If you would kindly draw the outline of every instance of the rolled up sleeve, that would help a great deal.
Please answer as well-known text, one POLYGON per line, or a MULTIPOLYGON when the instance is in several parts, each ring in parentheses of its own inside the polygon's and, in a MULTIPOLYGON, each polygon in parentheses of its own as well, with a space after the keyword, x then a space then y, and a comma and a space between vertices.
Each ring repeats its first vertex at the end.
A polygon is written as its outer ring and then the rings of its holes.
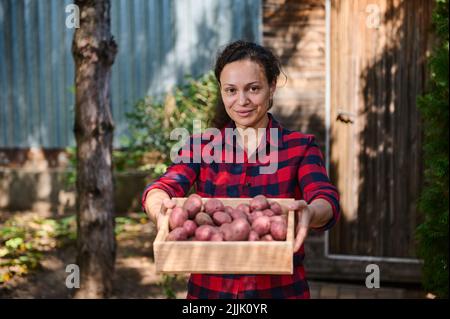
POLYGON ((332 208, 333 216, 324 226, 314 229, 318 231, 324 231, 330 229, 338 220, 340 216, 339 194, 336 187, 331 182, 328 176, 321 151, 315 141, 314 136, 308 134, 308 144, 298 170, 298 179, 303 198, 308 204, 315 200, 320 198, 329 202, 332 208))
POLYGON ((193 163, 193 158, 192 136, 187 143, 190 143, 186 149, 186 145, 179 151, 176 163, 169 166, 164 174, 154 181, 145 187, 145 189, 142 195, 141 203, 143 210, 145 207, 145 201, 149 192, 154 189, 160 189, 166 192, 171 197, 181 197, 185 196, 197 178, 199 171, 200 163, 193 163))

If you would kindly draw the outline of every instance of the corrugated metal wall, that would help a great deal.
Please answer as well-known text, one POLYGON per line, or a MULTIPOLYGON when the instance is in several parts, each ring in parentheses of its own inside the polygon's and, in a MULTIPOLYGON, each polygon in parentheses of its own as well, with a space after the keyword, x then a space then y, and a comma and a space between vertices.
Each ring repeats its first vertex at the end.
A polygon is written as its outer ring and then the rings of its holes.
MULTIPOLYGON (((134 102, 147 94, 158 95, 182 80, 187 73, 197 76, 211 69, 217 48, 234 39, 241 38, 261 42, 261 0, 210 0, 206 1, 192 0, 112 0, 112 32, 119 46, 119 52, 113 67, 112 84, 112 97, 113 111, 116 127, 114 145, 118 146, 118 137, 126 132, 125 112, 130 111, 134 102)), ((74 100, 73 88, 74 68, 71 50, 73 31, 65 26, 66 17, 65 6, 73 2, 68 0, 0 0, 0 147, 28 147, 32 146, 50 148, 74 145, 72 129, 74 100)))

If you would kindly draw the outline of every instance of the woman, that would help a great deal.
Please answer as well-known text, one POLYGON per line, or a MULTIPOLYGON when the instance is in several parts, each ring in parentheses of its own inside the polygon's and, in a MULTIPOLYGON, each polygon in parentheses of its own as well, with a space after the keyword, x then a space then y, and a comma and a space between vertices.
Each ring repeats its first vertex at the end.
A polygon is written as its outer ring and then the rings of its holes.
MULTIPOLYGON (((218 56, 215 67, 215 75, 220 87, 220 97, 214 122, 220 130, 225 144, 227 144, 226 129, 236 129, 238 143, 231 148, 235 152, 244 151, 244 161, 214 163, 210 164, 203 161, 173 164, 165 174, 146 188, 142 200, 143 206, 151 219, 158 224, 161 216, 161 205, 169 206, 170 197, 184 197, 195 182, 196 193, 203 197, 253 197, 260 194, 274 198, 296 198, 295 203, 289 208, 296 211, 296 235, 294 249, 294 273, 290 275, 217 275, 191 274, 188 286, 188 298, 309 298, 310 296, 303 266, 304 251, 303 244, 309 228, 320 230, 329 229, 339 218, 339 206, 337 190, 328 179, 321 153, 312 135, 307 135, 282 128, 268 111, 272 105, 278 77, 280 73, 280 62, 268 49, 256 44, 242 41, 237 41, 228 45, 218 56), (271 148, 269 155, 275 154, 277 168, 274 172, 262 174, 257 169, 264 165, 259 161, 249 161, 265 143, 272 146, 277 145, 275 149, 271 148), (269 134, 275 129, 278 134, 269 134), (245 134, 251 130, 256 134, 245 134)), ((188 157, 192 157, 194 152, 192 148, 188 151, 188 157)), ((222 152, 231 151, 225 147, 222 152)))

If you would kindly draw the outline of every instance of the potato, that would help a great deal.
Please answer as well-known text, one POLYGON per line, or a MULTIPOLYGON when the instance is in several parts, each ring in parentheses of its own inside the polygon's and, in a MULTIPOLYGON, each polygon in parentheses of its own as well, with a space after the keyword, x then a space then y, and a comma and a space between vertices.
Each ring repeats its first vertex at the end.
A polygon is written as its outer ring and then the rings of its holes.
POLYGON ((195 221, 198 226, 205 225, 209 225, 213 226, 214 224, 214 223, 212 219, 208 214, 201 212, 195 216, 195 221))
POLYGON ((187 240, 188 236, 186 229, 185 229, 182 227, 177 227, 170 232, 166 238, 166 241, 180 241, 187 240))
POLYGON ((271 222, 281 222, 286 224, 287 226, 287 216, 285 215, 277 215, 275 216, 271 216, 270 219, 271 222))
POLYGON ((235 220, 241 218, 247 220, 248 220, 248 215, 240 210, 236 209, 234 209, 230 214, 230 215, 234 221, 235 220))
POLYGON ((218 211, 213 214, 213 220, 215 224, 219 226, 225 223, 231 223, 232 219, 232 217, 227 213, 222 211, 218 211))
POLYGON ((262 236, 270 232, 271 228, 271 224, 270 219, 268 216, 263 216, 256 218, 252 223, 252 230, 256 232, 259 236, 262 236))
POLYGON ((199 195, 195 194, 191 194, 184 203, 183 207, 188 213, 189 218, 191 219, 195 218, 195 215, 201 211, 202 207, 203 204, 202 199, 199 195))
POLYGON ((281 215, 283 214, 283 210, 281 206, 278 202, 274 202, 270 203, 270 208, 275 214, 276 215, 281 215))
POLYGON ((243 219, 238 219, 230 223, 228 227, 224 228, 222 231, 224 235, 224 239, 227 241, 244 241, 248 239, 249 234, 251 230, 250 224, 246 221, 243 219))
POLYGON ((209 241, 213 235, 214 234, 218 233, 218 232, 213 226, 209 225, 202 225, 198 227, 195 232, 195 239, 201 241, 209 241))
POLYGON ((225 241, 231 239, 232 235, 231 228, 231 224, 229 223, 224 223, 226 224, 222 224, 219 228, 220 233, 223 235, 223 238, 225 241))
POLYGON ((236 208, 238 210, 246 214, 249 214, 251 210, 250 211, 250 207, 249 205, 245 203, 243 203, 239 204, 236 208))
POLYGON ((248 215, 248 219, 252 224, 254 220, 259 217, 264 216, 263 212, 261 211, 254 211, 248 215))
POLYGON ((274 240, 271 234, 267 234, 261 237, 262 242, 263 241, 272 241, 274 240))
POLYGON ((286 240, 287 231, 287 227, 285 223, 279 222, 272 222, 270 228, 270 234, 272 235, 273 239, 281 241, 286 240))
POLYGON ((250 206, 252 210, 263 210, 269 208, 269 203, 264 195, 256 195, 250 202, 250 206))
POLYGON ((188 218, 188 215, 187 211, 180 207, 175 207, 172 211, 169 217, 169 226, 171 230, 172 230, 178 227, 182 227, 184 223, 188 218))
POLYGON ((268 217, 271 217, 275 215, 275 214, 272 210, 268 209, 264 209, 266 210, 263 210, 263 214, 268 217))
POLYGON ((197 225, 194 221, 190 220, 186 220, 183 225, 183 228, 186 230, 188 237, 194 236, 195 232, 196 228, 197 230, 197 225))
POLYGON ((230 223, 226 223, 222 224, 219 228, 219 231, 223 232, 221 231, 227 228, 230 227, 230 223))
POLYGON ((215 233, 211 236, 210 241, 224 241, 223 234, 220 232, 216 232, 218 233, 215 233))
POLYGON ((216 211, 224 211, 224 207, 223 203, 219 200, 214 198, 210 198, 212 199, 207 200, 204 205, 204 209, 206 213, 212 216, 216 211))
POLYGON ((251 230, 249 234, 248 241, 259 241, 260 238, 258 234, 253 230, 251 230))
POLYGON ((228 206, 225 206, 224 211, 229 214, 231 215, 231 214, 234 210, 234 208, 230 206, 226 205, 228 206))

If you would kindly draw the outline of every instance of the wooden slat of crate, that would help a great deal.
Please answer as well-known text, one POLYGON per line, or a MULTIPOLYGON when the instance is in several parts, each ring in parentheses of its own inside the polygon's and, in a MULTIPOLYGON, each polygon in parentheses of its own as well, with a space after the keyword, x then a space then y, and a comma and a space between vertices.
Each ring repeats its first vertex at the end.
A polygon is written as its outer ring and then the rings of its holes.
MULTIPOLYGON (((293 211, 288 211, 288 229, 286 241, 260 242, 237 241, 233 242, 181 241, 164 241, 169 231, 168 217, 172 211, 170 209, 165 216, 160 230, 154 242, 155 265, 158 273, 194 273, 227 274, 293 274, 294 215, 293 211)), ((226 205, 235 207, 241 203, 249 203, 250 199, 244 198, 218 198, 226 205)), ((269 201, 277 201, 283 206, 294 201, 293 199, 269 199, 269 201)), ((174 198, 178 205, 182 205, 187 198, 174 198)))

